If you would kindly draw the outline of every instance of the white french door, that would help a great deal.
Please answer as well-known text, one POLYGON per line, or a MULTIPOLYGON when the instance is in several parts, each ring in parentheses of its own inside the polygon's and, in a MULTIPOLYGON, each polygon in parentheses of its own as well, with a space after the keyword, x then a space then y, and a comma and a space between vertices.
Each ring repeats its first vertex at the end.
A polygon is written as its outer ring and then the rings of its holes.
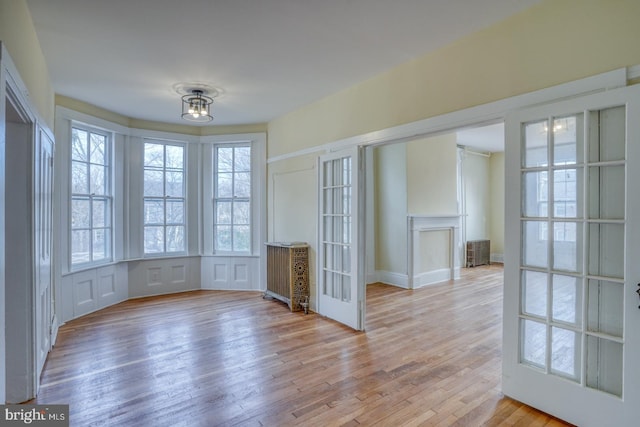
POLYGON ((321 156, 319 160, 319 216, 318 285, 318 313, 345 324, 357 330, 364 330, 364 303, 363 268, 364 254, 360 253, 365 246, 359 241, 363 237, 360 230, 362 214, 361 204, 359 200, 361 179, 359 166, 362 160, 360 149, 354 148, 321 156))
POLYGON ((628 87, 519 111, 507 116, 506 175, 507 218, 506 231, 503 355, 503 391, 507 395, 581 427, 592 426, 636 426, 640 415, 640 370, 637 366, 640 356, 640 313, 637 290, 640 279, 640 136, 640 87, 628 87))

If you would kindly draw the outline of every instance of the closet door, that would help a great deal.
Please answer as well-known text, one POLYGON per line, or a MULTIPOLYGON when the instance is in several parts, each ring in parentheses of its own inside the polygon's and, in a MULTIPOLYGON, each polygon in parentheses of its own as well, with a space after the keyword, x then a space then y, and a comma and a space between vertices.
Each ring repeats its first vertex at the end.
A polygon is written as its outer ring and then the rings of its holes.
POLYGON ((637 291, 640 278, 640 198, 637 194, 640 176, 640 87, 630 87, 515 112, 507 117, 506 177, 507 187, 507 247, 505 264, 503 390, 507 395, 579 426, 636 425, 640 398, 640 370, 635 366, 640 357, 640 311, 637 291))

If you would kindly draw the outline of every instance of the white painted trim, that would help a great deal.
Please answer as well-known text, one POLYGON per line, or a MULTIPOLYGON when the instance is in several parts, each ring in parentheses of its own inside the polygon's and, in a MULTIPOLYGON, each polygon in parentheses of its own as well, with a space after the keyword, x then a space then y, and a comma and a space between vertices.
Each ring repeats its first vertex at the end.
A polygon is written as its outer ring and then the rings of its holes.
POLYGON ((192 135, 161 131, 157 131, 133 128, 129 128, 128 135, 134 137, 138 137, 144 139, 153 139, 158 140, 169 143, 174 142, 191 144, 189 143, 196 143, 200 142, 200 137, 192 135))
POLYGON ((627 79, 630 80, 640 78, 640 65, 635 65, 627 68, 627 79))
POLYGON ((592 93, 625 86, 627 82, 627 67, 578 80, 493 102, 389 128, 339 140, 326 144, 268 158, 267 163, 273 163, 305 155, 330 151, 338 151, 353 146, 370 146, 411 140, 430 135, 458 130, 462 128, 484 124, 493 124, 504 120, 506 112, 584 94, 592 93))
POLYGON ((253 143, 258 142, 266 143, 266 132, 257 132, 255 133, 233 134, 217 135, 213 135, 201 136, 199 142, 204 144, 211 143, 234 143, 249 142, 253 143))
MULTIPOLYGON (((426 286, 444 282, 452 280, 452 270, 448 268, 440 269, 418 274, 414 277, 414 281, 413 285, 414 289, 420 288, 426 286)), ((454 277, 460 277, 460 267, 454 268, 454 277)))
POLYGON ((129 135, 130 130, 128 127, 83 113, 60 106, 55 106, 56 119, 67 119, 65 120, 80 122, 95 127, 108 132, 119 133, 125 135, 129 135))
POLYGON ((380 270, 377 270, 375 273, 376 278, 375 281, 389 285, 400 287, 405 289, 409 289, 409 279, 407 274, 380 270))

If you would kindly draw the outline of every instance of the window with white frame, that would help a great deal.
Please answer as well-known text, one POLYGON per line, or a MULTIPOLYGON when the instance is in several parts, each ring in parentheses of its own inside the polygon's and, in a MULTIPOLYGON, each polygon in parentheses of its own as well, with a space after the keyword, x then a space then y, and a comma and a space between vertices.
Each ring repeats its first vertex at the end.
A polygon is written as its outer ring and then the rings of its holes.
POLYGON ((251 146, 247 144, 221 145, 215 147, 213 151, 214 159, 214 174, 213 209, 214 215, 213 228, 214 252, 238 252, 245 253, 251 251, 251 217, 252 193, 251 146))
POLYGON ((108 262, 112 260, 112 198, 111 179, 112 173, 111 150, 111 138, 109 134, 95 129, 78 125, 73 125, 71 135, 71 198, 70 227, 71 231, 70 240, 71 263, 73 267, 87 264, 108 262))
POLYGON ((185 144, 151 140, 145 140, 144 147, 144 175, 143 192, 144 206, 143 210, 144 220, 144 254, 149 255, 186 252, 186 215, 185 166, 185 144))

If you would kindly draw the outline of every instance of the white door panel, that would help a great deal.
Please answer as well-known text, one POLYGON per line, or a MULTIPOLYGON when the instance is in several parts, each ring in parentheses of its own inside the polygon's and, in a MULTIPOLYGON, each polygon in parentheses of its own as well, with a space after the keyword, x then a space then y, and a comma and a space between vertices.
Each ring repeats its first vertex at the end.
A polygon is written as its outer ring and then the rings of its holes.
POLYGON ((358 148, 355 148, 321 156, 319 160, 319 215, 318 282, 318 312, 358 330, 364 330, 364 295, 362 283, 363 265, 364 255, 358 252, 365 247, 359 242, 363 235, 360 231, 361 205, 359 201, 361 178, 361 154, 358 148))
POLYGON ((640 358, 640 336, 635 329, 640 321, 636 290, 640 275, 640 201, 635 192, 640 179, 640 87, 629 87, 514 112, 507 117, 506 174, 507 217, 506 230, 503 355, 503 391, 507 395, 580 426, 635 425, 640 397, 640 374, 634 363, 640 358))

